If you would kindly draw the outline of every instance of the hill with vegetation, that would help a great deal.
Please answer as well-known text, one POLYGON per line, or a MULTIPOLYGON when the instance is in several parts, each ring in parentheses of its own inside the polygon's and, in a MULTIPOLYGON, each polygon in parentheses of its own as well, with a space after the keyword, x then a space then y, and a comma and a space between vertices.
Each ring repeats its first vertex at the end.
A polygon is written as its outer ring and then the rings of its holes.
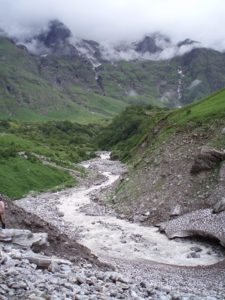
POLYGON ((26 123, 6 121, 0 121, 0 178, 0 193, 4 194, 14 199, 19 198, 30 192, 38 192, 53 189, 61 189, 65 187, 77 185, 79 178, 85 177, 85 171, 82 167, 77 165, 78 162, 93 157, 97 146, 94 139, 99 129, 96 125, 91 126, 77 124, 66 121, 62 122, 58 121, 43 123, 26 123))
POLYGON ((53 56, 48 58, 33 56, 23 47, 17 47, 14 42, 2 37, 0 43, 0 119, 9 119, 7 118, 29 121, 66 120, 75 120, 81 123, 96 122, 104 118, 111 117, 121 111, 126 106, 123 102, 100 94, 94 77, 91 64, 79 58, 71 60, 70 58, 58 58, 53 56))
POLYGON ((137 107, 129 108, 121 115, 116 117, 112 123, 105 129, 100 138, 100 145, 105 145, 105 149, 112 149, 112 157, 120 158, 128 163, 129 171, 116 188, 114 199, 108 196, 108 204, 112 205, 118 212, 134 220, 139 219, 150 224, 163 220, 168 219, 172 211, 177 206, 182 213, 201 208, 211 207, 224 196, 225 164, 223 163, 225 155, 225 91, 224 89, 195 103, 176 110, 168 110, 150 107, 137 107))

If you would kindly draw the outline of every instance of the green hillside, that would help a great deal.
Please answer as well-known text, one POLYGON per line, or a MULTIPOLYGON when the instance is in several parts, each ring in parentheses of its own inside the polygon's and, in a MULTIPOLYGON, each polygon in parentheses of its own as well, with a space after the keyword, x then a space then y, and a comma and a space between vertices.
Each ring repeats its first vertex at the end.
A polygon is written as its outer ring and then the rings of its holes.
POLYGON ((95 125, 90 126, 73 123, 66 121, 60 121, 36 123, 25 123, 4 121, 0 121, 0 172, 1 176, 0 183, 0 192, 12 198, 18 198, 32 191, 39 192, 54 188, 62 188, 66 186, 71 186, 76 184, 79 177, 83 177, 85 173, 84 169, 76 164, 79 162, 93 157, 97 146, 95 142, 95 138, 99 130, 99 126, 95 125))
POLYGON ((39 58, 30 54, 23 48, 16 47, 14 43, 5 38, 0 38, 0 119, 7 119, 9 118, 14 119, 30 121, 63 120, 67 119, 84 123, 96 122, 105 118, 110 118, 119 112, 123 110, 126 104, 119 100, 101 95, 98 90, 91 65, 78 59, 71 60, 58 58, 39 58))
POLYGON ((148 60, 134 61, 119 61, 113 64, 109 63, 104 63, 100 70, 104 89, 107 95, 118 98, 133 104, 139 103, 164 105, 170 107, 174 107, 187 104, 199 99, 212 93, 225 86, 225 63, 224 54, 214 50, 210 49, 199 48, 183 55, 175 57, 169 60, 153 61, 148 60))
MULTIPOLYGON (((221 124, 225 124, 225 90, 223 89, 207 97, 196 103, 184 107, 180 109, 173 110, 151 107, 153 106, 141 107, 135 106, 127 108, 123 113, 116 117, 110 125, 102 131, 99 140, 100 146, 106 149, 113 149, 114 156, 124 160, 127 160, 134 156, 140 145, 145 141, 151 146, 166 140, 174 133, 198 128, 199 131, 208 129, 212 130, 221 124)), ((215 137, 211 142, 216 141, 217 135, 215 137)))
POLYGON ((189 103, 213 92, 225 86, 225 65, 224 54, 210 49, 195 49, 185 55, 168 60, 156 61, 145 60, 108 62, 103 60, 96 71, 90 61, 82 56, 78 55, 72 56, 48 54, 40 56, 30 54, 25 47, 16 45, 13 41, 6 38, 0 37, 0 119, 14 119, 28 121, 70 120, 82 123, 95 123, 107 119, 111 119, 129 105, 151 105, 175 107, 189 103))

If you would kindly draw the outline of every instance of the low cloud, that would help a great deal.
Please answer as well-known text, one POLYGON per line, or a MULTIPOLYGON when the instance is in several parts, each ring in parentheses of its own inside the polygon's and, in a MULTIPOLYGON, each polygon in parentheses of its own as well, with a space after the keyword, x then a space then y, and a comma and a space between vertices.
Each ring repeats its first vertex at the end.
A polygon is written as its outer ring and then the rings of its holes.
POLYGON ((133 41, 138 40, 145 35, 154 32, 161 32, 170 36, 174 43, 181 40, 188 38, 199 41, 205 46, 221 50, 225 50, 225 37, 224 33, 225 17, 225 0, 191 0, 187 1, 175 0, 77 0, 0 0, 0 27, 11 36, 23 39, 38 33, 45 26, 49 20, 58 19, 65 23, 71 30, 74 36, 78 38, 92 39, 101 42, 108 42, 113 43, 121 41, 133 41))

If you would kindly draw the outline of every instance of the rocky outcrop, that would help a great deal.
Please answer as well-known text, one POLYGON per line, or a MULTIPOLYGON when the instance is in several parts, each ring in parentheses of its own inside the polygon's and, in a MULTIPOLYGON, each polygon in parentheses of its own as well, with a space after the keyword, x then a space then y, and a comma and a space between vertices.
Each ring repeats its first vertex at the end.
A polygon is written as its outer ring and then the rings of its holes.
POLYGON ((194 212, 189 213, 170 221, 158 224, 157 226, 159 227, 161 231, 165 232, 167 236, 171 239, 177 237, 201 236, 216 239, 221 243, 221 245, 225 246, 225 211, 218 214, 213 214, 212 209, 201 209, 203 210, 198 210, 194 212))
POLYGON ((199 43, 190 39, 186 39, 182 41, 177 44, 178 47, 187 46, 194 45, 195 44, 199 44, 199 43))
POLYGON ((172 217, 179 216, 181 213, 181 206, 179 205, 177 205, 173 208, 172 209, 170 213, 171 218, 172 217))
POLYGON ((197 174, 203 171, 208 171, 215 168, 216 166, 224 160, 225 160, 225 153, 224 151, 222 152, 215 149, 205 148, 204 147, 201 151, 201 153, 197 156, 193 165, 191 169, 191 173, 193 174, 197 174))
POLYGON ((36 37, 41 42, 47 47, 52 47, 56 45, 57 44, 65 43, 71 36, 71 32, 63 23, 58 21, 59 20, 52 20, 54 21, 50 21, 49 24, 48 29, 36 37))
POLYGON ((213 210, 214 213, 219 213, 225 211, 225 197, 223 198, 214 205, 213 210))
POLYGON ((154 38, 150 36, 146 36, 142 41, 137 44, 135 50, 140 53, 145 54, 143 53, 148 53, 153 54, 157 52, 163 50, 157 46, 154 38))

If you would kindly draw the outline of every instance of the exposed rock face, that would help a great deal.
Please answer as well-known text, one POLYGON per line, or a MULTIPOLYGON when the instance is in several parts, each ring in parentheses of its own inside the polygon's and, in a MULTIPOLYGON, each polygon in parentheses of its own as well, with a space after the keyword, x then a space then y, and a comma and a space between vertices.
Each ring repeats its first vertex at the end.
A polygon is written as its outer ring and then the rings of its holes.
POLYGON ((214 213, 219 213, 223 211, 225 211, 225 197, 223 198, 214 205, 213 210, 214 213))
POLYGON ((143 53, 148 53, 153 54, 157 52, 163 50, 157 46, 154 38, 149 36, 146 36, 142 41, 137 44, 135 50, 140 53, 145 54, 143 53))
POLYGON ((193 174, 197 174, 201 172, 202 171, 206 171, 210 170, 214 168, 221 162, 224 160, 225 160, 225 152, 218 151, 214 149, 202 149, 200 154, 196 157, 195 161, 191 169, 191 173, 193 174))
POLYGON ((213 214, 211 209, 203 209, 205 210, 200 210, 190 213, 184 215, 173 220, 167 222, 161 223, 158 225, 161 231, 165 232, 168 238, 182 237, 195 236, 202 236, 207 237, 214 238, 220 241, 221 245, 225 246, 225 212, 221 212, 220 214, 213 214))
POLYGON ((71 36, 71 31, 62 23, 57 20, 52 20, 54 21, 50 21, 49 26, 47 31, 40 34, 37 38, 40 42, 41 42, 47 47, 52 47, 56 45, 57 44, 65 43, 71 36))
POLYGON ((39 48, 43 48, 43 54, 47 53, 46 52, 46 51, 50 51, 50 53, 60 57, 63 56, 70 57, 74 57, 78 55, 79 54, 77 50, 69 41, 69 39, 72 35, 70 30, 62 23, 57 20, 52 20, 54 21, 50 21, 48 28, 46 31, 44 31, 36 37, 34 37, 34 40, 38 41, 39 45, 39 48))
POLYGON ((176 205, 171 211, 170 216, 172 217, 179 216, 181 213, 181 206, 180 205, 176 205))
MULTIPOLYGON (((136 165, 129 173, 120 184, 122 189, 116 189, 116 196, 117 200, 113 207, 119 212, 132 220, 135 215, 141 215, 146 211, 150 211, 149 217, 144 223, 153 225, 170 219, 172 211, 179 204, 182 209, 182 214, 196 210, 211 207, 225 196, 225 161, 220 162, 224 156, 224 152, 211 149, 209 153, 207 152, 201 155, 207 161, 214 163, 209 167, 217 167, 214 169, 210 169, 206 172, 199 172, 202 169, 201 164, 198 168, 199 173, 191 174, 191 170, 195 164, 195 158, 199 156, 200 149, 205 145, 210 145, 209 143, 215 136, 215 131, 209 130, 203 132, 196 129, 192 129, 188 132, 184 133, 182 132, 172 136, 167 140, 149 151, 143 157, 141 163, 136 165), (126 177, 129 177, 129 181, 126 181, 126 177)), ((143 150, 151 144, 151 139, 160 131, 160 127, 155 131, 151 131, 140 149, 140 157, 143 150)), ((220 133, 225 124, 220 124, 222 125, 216 129, 216 133, 221 137, 220 133)), ((165 120, 162 126, 167 124, 165 120)))
POLYGON ((186 39, 182 41, 177 44, 178 47, 187 46, 197 44, 197 42, 190 39, 186 39))

